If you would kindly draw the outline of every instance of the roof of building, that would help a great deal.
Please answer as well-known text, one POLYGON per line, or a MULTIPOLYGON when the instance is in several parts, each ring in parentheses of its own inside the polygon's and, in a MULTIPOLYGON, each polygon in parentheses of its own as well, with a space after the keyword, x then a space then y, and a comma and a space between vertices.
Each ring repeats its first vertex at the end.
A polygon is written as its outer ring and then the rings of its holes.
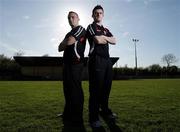
MULTIPOLYGON (((22 66, 59 66, 63 65, 63 58, 61 57, 44 56, 15 56, 12 58, 14 58, 16 62, 22 66)), ((116 63, 119 58, 120 57, 111 57, 111 60, 114 66, 115 62, 116 63)), ((84 62, 85 66, 87 64, 88 58, 89 57, 85 57, 84 62)))

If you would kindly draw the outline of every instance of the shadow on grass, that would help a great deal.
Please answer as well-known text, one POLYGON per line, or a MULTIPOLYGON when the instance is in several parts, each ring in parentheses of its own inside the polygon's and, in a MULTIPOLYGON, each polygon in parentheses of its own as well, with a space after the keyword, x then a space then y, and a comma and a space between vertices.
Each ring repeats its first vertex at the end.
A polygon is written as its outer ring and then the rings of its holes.
MULTIPOLYGON (((62 132, 87 132, 85 126, 83 125, 77 126, 69 125, 65 123, 63 123, 64 125, 62 129, 62 132)), ((109 122, 110 121, 105 118, 103 118, 106 124, 108 125, 110 132, 122 132, 122 131, 119 126, 115 123, 109 122)), ((106 131, 103 127, 102 129, 96 130, 97 129, 92 129, 92 132, 106 132, 106 131)), ((61 117, 62 119, 63 114, 58 114, 57 117, 61 117)))
POLYGON ((121 130, 120 127, 117 125, 115 120, 112 120, 114 121, 107 119, 109 118, 102 117, 102 118, 105 122, 109 128, 110 130, 110 132, 122 132, 122 128, 121 130))
POLYGON ((116 124, 107 124, 110 130, 110 132, 122 132, 122 131, 118 125, 116 124))
POLYGON ((62 132, 86 132, 86 130, 84 126, 74 126, 64 125, 62 129, 62 132))

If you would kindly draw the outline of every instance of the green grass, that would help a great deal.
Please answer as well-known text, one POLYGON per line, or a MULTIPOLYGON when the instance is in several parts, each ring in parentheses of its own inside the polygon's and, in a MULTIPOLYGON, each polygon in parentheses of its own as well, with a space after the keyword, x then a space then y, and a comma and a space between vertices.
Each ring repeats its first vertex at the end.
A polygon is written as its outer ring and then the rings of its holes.
MULTIPOLYGON (((113 81, 112 89, 109 102, 111 107, 114 112, 118 113, 118 126, 125 132, 139 132, 143 131, 150 132, 180 132, 180 79, 160 79, 156 80, 135 80, 117 81, 113 81)), ((43 132, 56 131, 61 132, 63 125, 61 119, 56 117, 57 114, 62 112, 64 104, 64 99, 62 87, 62 82, 58 81, 0 81, 0 132, 10 132, 17 131, 24 132, 28 131, 30 132, 39 131, 43 132)), ((85 96, 84 117, 84 121, 87 131, 91 132, 91 129, 88 125, 88 95, 89 97, 88 88, 88 82, 83 82, 83 87, 85 96)), ((104 127, 108 130, 107 124, 103 123, 104 127)))

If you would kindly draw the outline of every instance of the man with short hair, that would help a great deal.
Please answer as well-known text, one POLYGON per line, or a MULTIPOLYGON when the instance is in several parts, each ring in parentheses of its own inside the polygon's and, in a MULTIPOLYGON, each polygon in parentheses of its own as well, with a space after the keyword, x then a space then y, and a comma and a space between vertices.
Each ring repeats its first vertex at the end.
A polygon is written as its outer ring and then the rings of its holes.
POLYGON ((108 105, 109 96, 111 88, 112 80, 112 63, 109 56, 109 44, 113 44, 113 46, 116 42, 115 39, 109 30, 102 25, 102 21, 104 16, 104 12, 103 8, 99 5, 98 5, 96 6, 95 6, 92 12, 92 16, 94 20, 94 22, 87 27, 87 37, 90 45, 89 60, 88 67, 89 65, 89 90, 90 94, 89 101, 89 121, 91 126, 94 130, 101 131, 102 127, 101 123, 99 119, 99 114, 109 120, 107 121, 114 122, 115 118, 111 110, 108 105))
POLYGON ((63 86, 65 101, 65 105, 63 115, 63 123, 66 125, 75 126, 79 126, 83 125, 83 109, 84 97, 82 88, 81 83, 81 76, 83 68, 84 51, 85 51, 86 38, 85 37, 86 33, 85 29, 81 26, 79 24, 79 20, 80 20, 78 15, 76 12, 70 11, 68 15, 68 20, 70 25, 72 29, 71 31, 67 33, 64 39, 60 44, 58 48, 58 52, 64 51, 63 58, 63 63, 64 61, 63 68, 63 86))

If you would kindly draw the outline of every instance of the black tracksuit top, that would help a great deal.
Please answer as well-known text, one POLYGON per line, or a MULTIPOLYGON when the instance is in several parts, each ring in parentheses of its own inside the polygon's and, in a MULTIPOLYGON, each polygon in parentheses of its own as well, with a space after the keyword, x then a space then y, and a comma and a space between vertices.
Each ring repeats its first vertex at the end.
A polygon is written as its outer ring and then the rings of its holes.
POLYGON ((78 26, 74 28, 71 31, 66 34, 65 38, 67 38, 71 36, 73 36, 76 40, 76 42, 72 45, 67 45, 64 51, 63 57, 65 65, 66 64, 77 64, 82 62, 84 58, 84 54, 86 42, 86 31, 82 26, 78 26))
POLYGON ((96 55, 98 55, 105 58, 109 58, 109 47, 108 43, 106 44, 98 44, 93 41, 93 37, 96 36, 104 35, 105 36, 111 37, 113 36, 111 32, 108 29, 93 22, 92 24, 88 25, 87 29, 86 36, 88 39, 90 46, 89 57, 96 55))

